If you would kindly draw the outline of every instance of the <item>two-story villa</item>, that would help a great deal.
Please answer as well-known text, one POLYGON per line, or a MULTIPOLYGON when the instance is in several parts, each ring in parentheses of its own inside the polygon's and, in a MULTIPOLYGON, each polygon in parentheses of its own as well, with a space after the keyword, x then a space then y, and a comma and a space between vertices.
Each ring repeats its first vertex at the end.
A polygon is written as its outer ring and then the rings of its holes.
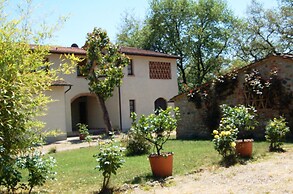
MULTIPOLYGON (((135 112, 139 115, 152 113, 155 109, 159 107, 163 108, 167 107, 169 99, 178 94, 177 73, 176 61, 178 57, 173 55, 127 47, 121 47, 120 51, 125 54, 131 59, 131 63, 124 69, 124 76, 122 85, 114 90, 114 95, 105 102, 108 109, 110 118, 114 129, 119 129, 126 132, 131 126, 131 120, 130 116, 131 112, 135 112)), ((61 139, 77 133, 76 123, 84 123, 88 125, 90 130, 97 131, 105 128, 103 120, 103 114, 98 101, 94 94, 90 93, 88 89, 88 81, 80 75, 77 67, 76 73, 68 75, 59 75, 64 79, 54 83, 48 93, 55 101, 49 104, 47 115, 42 120, 46 122, 45 131, 57 129, 63 133, 61 139)), ((48 60, 53 63, 53 68, 61 63, 63 54, 73 54, 82 58, 86 58, 86 51, 80 48, 74 47, 51 47, 48 60)))

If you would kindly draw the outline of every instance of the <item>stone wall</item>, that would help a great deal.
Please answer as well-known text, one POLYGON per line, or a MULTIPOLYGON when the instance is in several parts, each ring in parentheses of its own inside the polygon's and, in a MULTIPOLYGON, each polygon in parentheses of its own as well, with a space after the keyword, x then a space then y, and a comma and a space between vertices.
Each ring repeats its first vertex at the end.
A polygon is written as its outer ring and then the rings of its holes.
MULTIPOLYGON (((293 61, 292 54, 288 56, 270 56, 258 62, 241 69, 238 72, 238 76, 235 89, 230 93, 222 98, 217 99, 217 105, 226 104, 230 105, 247 104, 247 97, 245 96, 244 81, 245 74, 253 69, 257 69, 264 79, 269 79, 270 73, 272 69, 277 69, 278 74, 277 75, 282 81, 282 87, 285 91, 282 93, 291 94, 292 99, 293 89, 293 61)), ((211 106, 207 106, 203 103, 202 108, 197 108, 193 102, 188 101, 187 94, 181 94, 173 98, 175 105, 180 108, 181 118, 178 124, 177 133, 177 139, 207 138, 211 138, 211 133, 212 129, 207 126, 207 116, 211 110, 211 106)), ((293 98, 292 100, 289 100, 289 104, 278 105, 274 105, 274 107, 270 107, 267 105, 257 107, 259 125, 257 129, 254 133, 254 139, 264 139, 264 132, 266 124, 268 120, 281 115, 285 116, 291 130, 289 137, 293 140, 293 98)), ((277 93, 282 91, 280 91, 273 91, 277 93)))

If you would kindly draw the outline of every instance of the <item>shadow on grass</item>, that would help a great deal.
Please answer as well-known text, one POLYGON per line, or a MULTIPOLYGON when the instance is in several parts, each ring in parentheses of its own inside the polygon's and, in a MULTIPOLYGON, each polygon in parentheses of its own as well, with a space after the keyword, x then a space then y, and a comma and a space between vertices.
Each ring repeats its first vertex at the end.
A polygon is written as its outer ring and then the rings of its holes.
POLYGON ((165 181, 170 179, 170 177, 163 178, 159 177, 155 177, 151 174, 153 173, 149 173, 147 174, 146 174, 134 177, 132 180, 126 181, 124 182, 127 184, 144 184, 148 182, 156 182, 162 184, 166 183, 167 182, 165 181))
POLYGON ((137 177, 135 177, 131 180, 125 181, 125 183, 130 184, 141 184, 145 183, 149 181, 151 181, 157 179, 151 175, 153 174, 149 173, 145 175, 135 176, 137 177))
POLYGON ((236 156, 238 157, 233 156, 235 157, 223 158, 219 163, 220 166, 228 168, 237 164, 244 165, 245 165, 249 162, 251 162, 255 160, 257 160, 257 158, 251 157, 244 157, 236 156))
POLYGON ((114 188, 104 188, 99 191, 94 191, 93 194, 113 194, 114 192, 114 188))

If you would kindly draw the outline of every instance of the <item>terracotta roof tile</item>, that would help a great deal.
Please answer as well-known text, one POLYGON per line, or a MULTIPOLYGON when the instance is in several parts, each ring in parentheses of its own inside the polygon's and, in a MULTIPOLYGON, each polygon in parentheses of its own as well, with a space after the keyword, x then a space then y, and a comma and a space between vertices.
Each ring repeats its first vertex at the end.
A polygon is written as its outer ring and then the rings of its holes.
MULTIPOLYGON (((163 53, 147 50, 140 49, 132 47, 127 47, 121 46, 119 50, 123 53, 127 55, 147 56, 158 57, 168 58, 172 58, 176 59, 180 58, 180 57, 163 53)), ((63 54, 69 54, 86 55, 86 51, 84 49, 76 47, 63 47, 55 46, 51 46, 49 47, 49 51, 50 53, 63 54)), ((34 49, 34 47, 37 45, 31 45, 31 48, 34 49)))
POLYGON ((55 47, 51 46, 49 49, 50 52, 53 53, 57 53, 64 54, 62 53, 69 54, 74 54, 85 55, 86 53, 86 51, 84 49, 76 47, 55 47))
POLYGON ((163 53, 147 50, 140 49, 132 47, 127 47, 121 46, 120 49, 121 52, 127 55, 132 55, 147 56, 158 57, 169 58, 173 58, 177 59, 181 58, 179 56, 171 55, 163 53))

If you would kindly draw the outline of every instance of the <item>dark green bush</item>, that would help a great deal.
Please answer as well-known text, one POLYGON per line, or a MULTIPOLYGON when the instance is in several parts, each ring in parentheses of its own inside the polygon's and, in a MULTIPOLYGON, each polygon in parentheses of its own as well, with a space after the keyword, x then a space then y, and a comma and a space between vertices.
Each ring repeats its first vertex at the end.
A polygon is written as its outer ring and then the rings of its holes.
POLYGON ((126 141, 126 155, 130 156, 147 154, 150 152, 151 146, 149 142, 145 139, 144 134, 139 131, 140 130, 130 129, 128 135, 128 137, 126 141))

